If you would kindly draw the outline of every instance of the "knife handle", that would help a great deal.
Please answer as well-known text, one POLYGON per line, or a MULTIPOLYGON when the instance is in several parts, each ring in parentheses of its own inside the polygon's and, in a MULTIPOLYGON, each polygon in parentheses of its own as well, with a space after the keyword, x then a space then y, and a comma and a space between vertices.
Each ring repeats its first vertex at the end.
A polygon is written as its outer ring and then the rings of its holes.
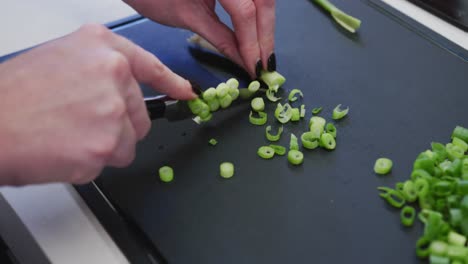
POLYGON ((144 99, 149 116, 151 120, 162 118, 164 117, 166 108, 166 102, 171 99, 170 98, 166 96, 155 96, 157 97, 146 98, 144 99))

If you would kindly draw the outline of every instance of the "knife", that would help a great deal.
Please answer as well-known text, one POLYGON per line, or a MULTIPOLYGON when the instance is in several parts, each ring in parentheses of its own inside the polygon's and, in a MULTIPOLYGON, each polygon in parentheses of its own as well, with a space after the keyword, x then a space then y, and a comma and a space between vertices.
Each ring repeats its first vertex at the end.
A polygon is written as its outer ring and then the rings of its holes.
MULTIPOLYGON (((170 97, 166 95, 156 95, 158 96, 146 97, 144 99, 149 116, 151 120, 160 119, 162 118, 166 119, 170 122, 174 122, 196 117, 191 111, 186 101, 177 100, 170 97)), ((243 104, 250 101, 248 98, 243 99, 240 95, 239 98, 233 102, 232 106, 238 103, 243 104)), ((202 93, 200 86, 192 83, 193 90, 197 95, 201 95, 202 93)), ((264 89, 260 89, 255 94, 260 93, 265 91, 264 89)), ((255 96, 252 93, 249 98, 255 96)), ((246 88, 242 88, 246 90, 246 88)))

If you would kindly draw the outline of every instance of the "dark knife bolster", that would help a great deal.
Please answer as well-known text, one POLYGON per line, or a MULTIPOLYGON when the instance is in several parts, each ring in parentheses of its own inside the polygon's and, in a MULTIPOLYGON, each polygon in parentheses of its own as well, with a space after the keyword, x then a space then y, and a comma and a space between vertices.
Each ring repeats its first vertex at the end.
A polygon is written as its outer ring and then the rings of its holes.
POLYGON ((150 119, 152 120, 164 117, 166 109, 166 105, 165 101, 161 100, 146 100, 145 102, 150 119))

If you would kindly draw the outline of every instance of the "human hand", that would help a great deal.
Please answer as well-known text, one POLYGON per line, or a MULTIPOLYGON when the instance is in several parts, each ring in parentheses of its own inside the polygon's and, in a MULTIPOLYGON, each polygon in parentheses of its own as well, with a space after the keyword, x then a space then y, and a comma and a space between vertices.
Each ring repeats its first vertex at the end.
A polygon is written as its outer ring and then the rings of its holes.
POLYGON ((197 33, 211 43, 222 53, 233 61, 247 70, 253 78, 258 77, 262 68, 271 71, 276 70, 276 59, 274 53, 275 5, 275 0, 218 0, 231 17, 234 27, 234 31, 221 22, 214 11, 216 0, 123 0, 129 5, 143 15, 159 23, 171 26, 185 28, 197 33))
POLYGON ((101 25, 86 25, 74 33, 36 48, 0 65, 0 184, 19 185, 34 183, 57 182, 85 183, 95 178, 105 166, 125 167, 134 159, 136 142, 146 135, 151 125, 138 82, 147 83, 162 92, 176 99, 191 99, 195 96, 188 81, 175 74, 160 62, 156 57, 124 38, 113 33, 101 25))

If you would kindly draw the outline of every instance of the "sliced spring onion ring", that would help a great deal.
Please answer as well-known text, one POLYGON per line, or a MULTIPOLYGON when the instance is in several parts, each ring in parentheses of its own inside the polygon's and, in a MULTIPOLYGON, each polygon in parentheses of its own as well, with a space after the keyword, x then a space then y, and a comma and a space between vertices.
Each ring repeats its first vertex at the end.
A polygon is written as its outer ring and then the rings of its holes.
POLYGON ((244 100, 251 98, 255 93, 256 92, 252 92, 247 89, 249 88, 242 88, 237 90, 239 90, 239 97, 244 100))
POLYGON ((300 119, 300 113, 299 108, 293 108, 292 110, 291 121, 299 121, 300 119))
POLYGON ((249 85, 247 89, 251 92, 254 93, 258 91, 260 87, 260 82, 256 81, 252 81, 249 85))
POLYGON ((217 145, 218 141, 216 139, 212 138, 209 140, 209 144, 213 146, 217 145))
POLYGON ((288 156, 288 160, 291 164, 296 165, 300 165, 303 161, 303 159, 304 157, 302 152, 298 150, 292 150, 294 149, 290 150, 289 149, 288 156))
POLYGON ((218 98, 222 98, 226 96, 228 94, 229 90, 229 86, 225 83, 220 83, 216 88, 217 96, 218 98))
POLYGON ((216 98, 217 94, 217 93, 215 88, 211 87, 212 88, 209 88, 203 92, 203 99, 207 102, 216 98))
POLYGON ((282 103, 278 103, 277 107, 274 114, 277 120, 281 123, 286 123, 291 119, 292 115, 292 107, 287 103, 283 105, 280 104, 282 103))
POLYGON ((204 108, 205 102, 199 98, 194 99, 189 101, 187 101, 187 104, 192 113, 196 115, 204 108))
POLYGON ((278 102, 276 101, 281 100, 281 97, 277 97, 275 96, 275 92, 271 90, 267 90, 266 93, 266 97, 272 102, 278 102))
POLYGON ((200 112, 197 114, 202 118, 207 118, 211 113, 210 108, 207 103, 203 104, 202 108, 200 112))
POLYGON ((271 129, 272 131, 272 126, 270 125, 266 127, 266 138, 270 141, 274 142, 279 140, 283 131, 283 126, 280 126, 276 135, 274 135, 270 134, 271 129))
POLYGON ((466 152, 468 149, 468 143, 467 143, 463 140, 457 137, 453 137, 452 140, 452 144, 459 147, 464 151, 462 152, 466 152))
POLYGON ((341 108, 341 103, 334 108, 332 115, 332 117, 334 120, 338 120, 343 118, 347 115, 349 111, 349 107, 348 107, 344 109, 341 108))
POLYGON ((253 116, 253 112, 251 111, 249 116, 249 120, 251 124, 258 125, 264 125, 267 121, 267 113, 263 112, 258 112, 259 117, 258 118, 253 116))
POLYGON ((310 131, 314 131, 315 132, 320 136, 324 130, 326 122, 327 121, 323 118, 318 116, 314 116, 310 118, 309 125, 310 131))
POLYGON ((391 160, 387 158, 380 158, 376 160, 374 167, 374 171, 375 173, 383 175, 383 174, 387 174, 391 171, 393 164, 392 160, 391 160))
POLYGON ((220 176, 224 178, 231 178, 234 174, 234 167, 233 163, 229 162, 224 162, 220 164, 220 176))
POLYGON ((270 89, 275 91, 276 93, 277 91, 277 89, 282 85, 283 85, 286 80, 284 76, 275 71, 272 72, 264 71, 265 70, 261 71, 260 79, 267 84, 270 89))
POLYGON ((319 114, 322 110, 324 108, 322 107, 316 107, 318 108, 313 108, 312 110, 312 114, 315 115, 319 114))
POLYGON ((240 89, 235 88, 231 88, 230 86, 229 91, 230 92, 228 92, 231 97, 233 101, 237 99, 238 98, 240 93, 239 90, 240 89))
POLYGON ((238 80, 234 78, 230 78, 230 79, 226 81, 226 83, 229 87, 234 89, 238 89, 239 85, 239 81, 238 80))
POLYGON ((226 108, 230 106, 232 102, 233 101, 231 96, 228 94, 227 94, 223 97, 219 98, 219 103, 222 108, 226 108))
POLYGON ((289 94, 288 98, 290 102, 293 102, 297 100, 299 98, 295 95, 300 95, 298 96, 303 97, 303 94, 301 90, 297 89, 293 89, 289 94))
POLYGON ((306 105, 302 104, 300 110, 300 117, 303 118, 304 118, 306 113, 305 106, 306 105))
POLYGON ((296 136, 292 133, 291 132, 290 144, 289 149, 292 150, 299 150, 298 140, 296 136))
POLYGON ((270 144, 269 147, 273 148, 275 152, 275 154, 280 155, 284 155, 286 152, 286 148, 282 146, 278 145, 270 144))
POLYGON ((331 123, 327 123, 325 127, 325 131, 330 134, 335 138, 336 138, 337 132, 337 130, 335 126, 331 123))
POLYGON ((262 97, 257 97, 253 99, 252 98, 251 105, 252 109, 255 111, 259 112, 264 110, 265 106, 265 105, 264 101, 262 97))
POLYGON ((170 182, 172 181, 174 177, 174 173, 172 168, 168 166, 164 166, 159 169, 159 176, 161 181, 164 182, 170 182))
POLYGON ((273 158, 274 154, 275 154, 275 150, 272 148, 268 146, 262 146, 258 149, 257 153, 261 158, 265 159, 269 159, 273 158))
POLYGON ((208 105, 211 112, 214 112, 218 110, 220 106, 219 100, 216 98, 213 99, 206 102, 208 105))
POLYGON ((325 133, 322 134, 320 138, 320 146, 321 146, 328 150, 332 150, 335 149, 336 145, 336 142, 334 137, 330 134, 325 132, 325 133))
POLYGON ((311 132, 306 132, 301 135, 301 141, 304 148, 310 149, 314 149, 318 147, 319 145, 319 143, 320 137, 317 137, 315 133, 311 132))
POLYGON ((402 210, 401 211, 400 216, 401 222, 403 225, 408 227, 413 225, 416 216, 416 212, 414 208, 410 206, 404 206, 402 210))

